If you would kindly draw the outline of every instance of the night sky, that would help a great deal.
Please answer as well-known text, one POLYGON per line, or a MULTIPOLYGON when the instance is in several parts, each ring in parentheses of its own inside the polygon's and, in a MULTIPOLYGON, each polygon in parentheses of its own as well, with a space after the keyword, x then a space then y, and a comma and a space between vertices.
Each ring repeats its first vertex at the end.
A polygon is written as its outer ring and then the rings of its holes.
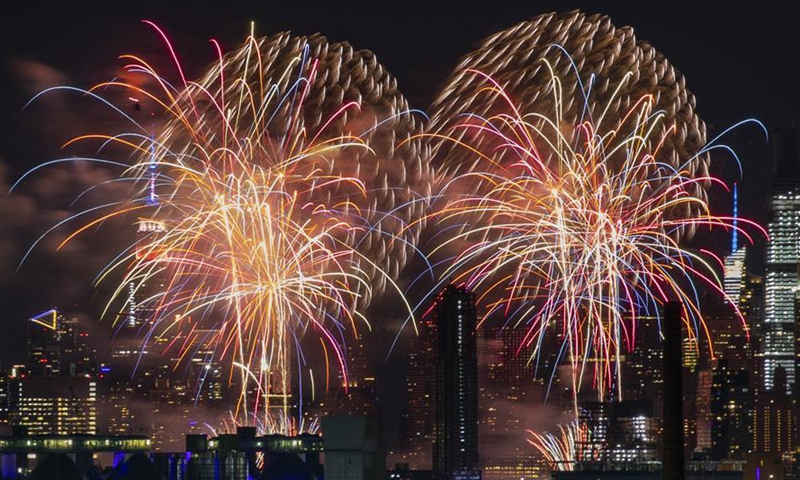
MULTIPOLYGON (((46 87, 63 84, 85 87, 116 76, 123 64, 117 57, 125 53, 137 53, 166 63, 168 54, 154 32, 140 22, 143 18, 155 21, 168 32, 190 77, 199 75, 216 57, 208 38, 215 38, 230 51, 249 33, 250 21, 255 21, 257 34, 265 35, 290 30, 296 34, 323 33, 331 42, 348 41, 358 49, 370 49, 393 75, 413 107, 424 110, 453 66, 484 37, 541 13, 579 9, 589 13, 607 13, 616 26, 632 25, 638 39, 650 42, 681 71, 698 102, 698 112, 709 128, 709 138, 747 117, 760 119, 769 129, 787 128, 800 107, 798 70, 800 21, 776 1, 746 2, 716 2, 716 9, 698 1, 643 2, 494 1, 469 8, 466 3, 436 4, 432 2, 312 3, 299 1, 225 2, 175 7, 170 2, 108 2, 98 5, 75 6, 74 1, 46 7, 39 2, 15 2, 14 11, 3 11, 0 63, 0 192, 4 192, 27 168, 64 155, 58 148, 75 135, 100 130, 108 119, 85 107, 86 100, 63 94, 47 97, 23 111, 26 101, 46 87)), ((65 215, 74 196, 87 186, 107 178, 109 172, 75 169, 52 169, 32 177, 17 194, 0 199, 0 319, 4 326, 0 340, 0 360, 5 363, 24 359, 24 319, 55 304, 93 310, 104 295, 88 287, 98 268, 109 261, 120 240, 119 235, 97 233, 65 252, 54 252, 54 242, 43 242, 15 275, 14 270, 34 240, 65 215)), ((765 196, 771 175, 770 147, 759 129, 749 125, 734 132, 726 141, 741 155, 744 173, 740 183, 741 215, 763 222, 766 212, 765 196)), ((390 359, 380 370, 393 374, 391 384, 382 386, 383 395, 394 398, 405 389, 402 361, 390 359)), ((712 172, 731 182, 741 180, 732 160, 721 155, 712 162, 712 172)), ((724 237, 700 235, 699 239, 723 254, 727 253, 724 237)), ((712 204, 720 211, 730 211, 730 198, 712 191, 712 204)))

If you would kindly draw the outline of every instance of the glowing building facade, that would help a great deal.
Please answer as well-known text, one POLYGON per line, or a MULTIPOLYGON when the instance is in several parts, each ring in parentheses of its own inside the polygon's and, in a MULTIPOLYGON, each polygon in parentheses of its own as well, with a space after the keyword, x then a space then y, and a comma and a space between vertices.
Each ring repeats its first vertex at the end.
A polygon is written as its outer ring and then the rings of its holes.
POLYGON ((776 368, 781 367, 785 370, 787 392, 793 391, 795 380, 795 295, 798 285, 798 266, 800 262, 800 166, 797 159, 797 135, 794 129, 788 134, 779 138, 775 145, 776 168, 772 194, 769 200, 769 218, 767 227, 770 238, 766 252, 764 287, 764 303, 763 322, 760 329, 760 340, 763 388, 770 391, 774 386, 776 368))
POLYGON ((746 270, 745 264, 746 256, 746 246, 742 245, 741 248, 738 244, 738 231, 736 230, 738 226, 738 186, 734 183, 733 198, 733 226, 731 254, 726 257, 724 261, 724 290, 728 301, 738 307, 740 303, 744 290, 746 270))
POLYGON ((21 375, 10 379, 10 422, 12 426, 25 428, 30 435, 76 435, 80 434, 93 435, 97 433, 97 379, 90 376, 60 377, 33 376, 21 375))
POLYGON ((450 285, 439 294, 435 307, 438 334, 435 431, 433 449, 434 471, 438 480, 480 480, 481 476, 478 452, 478 376, 476 331, 477 317, 474 294, 465 288, 450 285))
POLYGON ((436 379, 437 345, 437 326, 435 320, 430 315, 419 322, 419 334, 414 338, 409 355, 409 364, 407 378, 407 403, 401 436, 401 448, 406 454, 405 460, 411 470, 431 470, 433 461, 432 454, 432 446, 434 438, 436 379))

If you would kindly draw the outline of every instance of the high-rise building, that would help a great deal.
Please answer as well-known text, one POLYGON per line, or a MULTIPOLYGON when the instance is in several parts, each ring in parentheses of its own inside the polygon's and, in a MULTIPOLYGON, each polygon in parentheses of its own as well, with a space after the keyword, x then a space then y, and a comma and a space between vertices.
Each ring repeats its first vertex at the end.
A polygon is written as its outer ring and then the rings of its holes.
POLYGON ((658 457, 658 421, 654 416, 651 401, 627 400, 622 402, 607 401, 603 402, 593 401, 582 403, 579 412, 579 422, 587 433, 578 448, 581 462, 590 468, 597 462, 607 465, 613 465, 617 468, 633 468, 637 465, 654 462, 658 457))
POLYGON ((746 258, 746 246, 742 245, 736 249, 733 253, 725 258, 724 265, 724 291, 730 302, 739 307, 744 290, 746 274, 745 262, 746 258))
POLYGON ((746 246, 738 246, 738 186, 734 183, 733 194, 733 222, 732 237, 731 254, 726 257, 724 263, 724 290, 728 301, 737 307, 739 306, 744 289, 746 271, 745 267, 746 253, 746 246))
POLYGON ((435 308, 438 338, 437 366, 436 417, 433 449, 434 457, 434 470, 439 480, 479 480, 481 476, 478 452, 478 377, 476 336, 477 318, 474 294, 463 287, 449 285, 437 296, 435 308))
POLYGON ((436 394, 437 336, 437 322, 430 313, 419 322, 419 331, 410 348, 407 378, 407 404, 405 415, 404 430, 401 434, 401 447, 406 453, 410 470, 431 470, 433 461, 432 452, 432 445, 434 441, 434 429, 436 410, 435 398, 436 394))
POLYGON ((335 414, 374 417, 378 417, 377 388, 376 376, 370 367, 374 364, 368 360, 369 353, 366 341, 368 337, 358 332, 355 338, 351 337, 347 338, 343 350, 347 360, 347 373, 346 378, 343 372, 339 372, 338 384, 331 388, 324 402, 323 415, 335 414))
POLYGON ((27 328, 28 372, 32 375, 41 375, 48 376, 96 374, 96 350, 91 344, 89 333, 81 324, 81 318, 77 315, 66 315, 57 309, 51 309, 29 319, 27 328))
POLYGON ((787 454, 794 451, 795 430, 794 423, 794 407, 791 396, 786 393, 786 376, 783 368, 779 367, 775 370, 774 385, 772 391, 757 391, 755 399, 755 409, 753 417, 753 451, 760 453, 766 453, 787 454))
POLYGON ((10 397, 10 371, 8 368, 0 366, 0 426, 7 425, 9 417, 10 397))
POLYGON ((91 376, 60 376, 56 377, 19 375, 10 379, 10 422, 12 426, 26 428, 30 435, 76 435, 80 434, 93 435, 97 433, 97 379, 91 376))
POLYGON ((25 368, 13 367, 7 379, 9 420, 12 426, 26 428, 30 434, 57 434, 61 435, 92 434, 97 433, 97 409, 98 387, 96 372, 96 352, 90 345, 88 332, 81 328, 80 319, 78 315, 65 315, 57 309, 52 309, 29 319, 27 329, 27 348, 29 365, 25 368))
POLYGON ((787 135, 776 135, 775 148, 775 169, 772 190, 769 200, 769 217, 767 227, 770 239, 766 251, 764 290, 764 314, 760 334, 762 388, 769 390, 773 388, 776 368, 781 367, 785 370, 787 391, 792 392, 795 380, 795 291, 798 286, 798 265, 800 261, 800 167, 797 156, 797 132, 793 128, 787 135))
POLYGON ((633 349, 625 354, 623 365, 623 390, 626 400, 646 400, 652 403, 654 410, 654 415, 658 417, 661 415, 663 377, 662 372, 663 354, 659 323, 659 318, 655 316, 639 316, 638 321, 637 334, 634 340, 635 344, 633 349))
POLYGON ((695 423, 696 429, 696 438, 695 447, 696 451, 709 451, 712 447, 712 429, 713 421, 712 406, 713 370, 709 368, 704 368, 699 370, 697 375, 698 383, 696 393, 695 423))
POLYGON ((27 325, 27 347, 28 352, 27 366, 32 374, 41 375, 59 375, 61 371, 61 338, 63 317, 57 309, 51 309, 28 319, 27 325))
MULTIPOLYGON (((739 370, 750 370, 752 363, 752 349, 750 343, 750 335, 741 319, 729 305, 721 305, 717 302, 708 302, 715 304, 714 310, 704 314, 704 318, 712 343, 714 358, 718 360, 724 359, 727 363, 729 368, 739 370)), ((703 352, 705 356, 708 352, 703 352)))
POLYGON ((531 427, 525 423, 531 411, 541 411, 542 394, 534 391, 533 366, 528 364, 530 353, 522 348, 527 329, 508 326, 501 328, 483 326, 477 333, 477 342, 479 373, 479 443, 482 447, 481 464, 484 480, 526 480, 542 478, 548 473, 543 461, 532 454, 530 445, 520 433, 531 427))
POLYGON ((713 381, 711 391, 712 445, 711 452, 714 460, 739 457, 751 451, 753 435, 751 429, 753 418, 753 393, 746 370, 735 368, 731 368, 727 360, 721 358, 713 370, 713 381))

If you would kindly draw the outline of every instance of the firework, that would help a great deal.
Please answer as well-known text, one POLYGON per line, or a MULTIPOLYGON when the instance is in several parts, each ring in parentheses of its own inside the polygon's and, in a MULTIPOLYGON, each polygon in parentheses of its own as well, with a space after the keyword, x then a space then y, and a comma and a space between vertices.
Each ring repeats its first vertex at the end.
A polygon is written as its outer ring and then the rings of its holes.
MULTIPOLYGON (((101 274, 101 281, 117 271, 125 272, 113 298, 121 299, 158 278, 166 278, 164 289, 145 300, 155 319, 147 338, 153 339, 193 329, 197 319, 214 319, 214 354, 231 365, 231 381, 238 377, 241 394, 234 417, 247 424, 257 417, 264 432, 296 433, 298 424, 290 413, 292 357, 302 366, 302 354, 296 351, 304 332, 314 330, 323 340, 323 346, 346 379, 347 371, 340 344, 366 320, 358 313, 398 274, 417 241, 420 227, 407 224, 422 211, 417 192, 429 191, 425 148, 415 136, 419 127, 393 80, 367 51, 355 51, 345 43, 328 44, 322 36, 300 37, 283 34, 258 39, 251 35, 240 48, 225 56, 213 40, 220 58, 198 82, 187 80, 171 44, 167 43, 181 81, 173 85, 141 58, 125 54, 127 76, 135 80, 104 82, 85 92, 92 96, 117 89, 140 101, 159 105, 171 118, 160 132, 141 131, 111 136, 85 135, 70 142, 98 140, 102 145, 121 144, 132 149, 139 161, 125 169, 119 180, 131 182, 135 195, 121 203, 97 206, 75 217, 95 216, 67 237, 64 243, 115 216, 136 215, 161 219, 166 227, 129 248, 101 274)), ((188 340, 179 348, 188 353, 193 347, 188 340)), ((162 30, 148 22, 166 40, 162 30)))
MULTIPOLYGON (((484 86, 469 104, 492 103, 493 116, 463 115, 451 124, 445 139, 464 151, 473 166, 444 184, 441 205, 430 216, 445 225, 459 225, 457 232, 441 240, 435 251, 457 250, 443 275, 448 281, 463 282, 481 295, 478 300, 488 306, 487 318, 498 315, 508 324, 528 329, 523 347, 537 360, 547 333, 553 325, 562 342, 559 362, 571 365, 571 390, 576 394, 585 388, 585 372, 592 372, 592 386, 601 398, 615 386, 617 399, 621 397, 621 355, 633 347, 639 312, 657 314, 661 303, 674 298, 682 302, 692 338, 706 334, 694 282, 702 283, 724 296, 721 281, 708 258, 679 244, 680 232, 694 230, 697 226, 735 228, 732 218, 713 215, 697 185, 723 183, 718 179, 693 173, 697 159, 714 146, 707 146, 678 165, 662 160, 673 156, 662 152, 678 127, 666 125, 666 113, 656 109, 657 97, 645 94, 625 112, 616 112, 617 96, 610 96, 608 105, 586 102, 583 119, 573 122, 560 107, 552 118, 541 113, 535 102, 524 111, 495 80, 482 72, 472 70, 462 74, 481 80, 484 86)), ((545 69, 554 72, 550 80, 553 97, 546 104, 569 105, 590 97, 591 83, 573 99, 561 85, 565 83, 545 61, 545 69)), ((630 74, 616 88, 624 93, 630 74)), ((758 225, 744 221, 747 230, 758 225)))
MULTIPOLYGON (((430 109, 432 119, 429 131, 465 140, 466 130, 450 131, 452 120, 465 112, 487 118, 506 112, 506 105, 498 88, 490 94, 482 90, 487 86, 483 78, 470 72, 479 71, 491 77, 514 102, 522 113, 535 112, 549 118, 558 118, 570 125, 578 125, 591 113, 606 125, 618 125, 642 98, 648 95, 654 111, 662 112, 664 119, 651 134, 655 138, 664 138, 659 160, 697 177, 706 177, 709 157, 698 153, 706 146, 706 126, 696 114, 694 97, 685 87, 685 80, 663 55, 646 42, 638 41, 631 27, 616 28, 607 16, 585 14, 575 11, 561 14, 551 13, 541 15, 490 36, 474 51, 465 56, 448 80, 430 109), (554 76, 561 81, 552 82, 554 76)), ((432 162, 441 180, 445 181, 475 169, 483 170, 477 158, 450 141, 438 143, 432 162)), ((493 153, 493 160, 504 166, 516 162, 512 148, 493 153)), ((470 145, 485 153, 494 146, 480 143, 492 139, 486 136, 470 140, 470 145)), ((705 182, 686 187, 694 196, 705 200, 705 182)), ((695 208, 695 204, 686 202, 680 208, 695 208)), ((680 213, 687 218, 697 212, 687 212, 680 213)))
POLYGON ((553 471, 572 471, 576 463, 582 460, 582 446, 590 436, 587 428, 576 420, 565 426, 559 425, 559 434, 549 433, 540 434, 528 429, 527 432, 531 438, 527 439, 528 443, 534 447, 544 458, 553 471))

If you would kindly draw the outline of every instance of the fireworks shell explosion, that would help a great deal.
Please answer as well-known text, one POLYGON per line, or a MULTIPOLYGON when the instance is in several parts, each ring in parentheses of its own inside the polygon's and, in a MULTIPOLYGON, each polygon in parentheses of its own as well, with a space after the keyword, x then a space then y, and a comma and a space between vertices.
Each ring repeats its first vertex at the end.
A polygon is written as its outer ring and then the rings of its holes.
MULTIPOLYGON (((461 283, 478 292, 488 318, 501 318, 503 328, 526 328, 528 337, 520 348, 539 366, 546 337, 559 338, 551 379, 557 365, 568 364, 576 407, 581 390, 595 391, 601 400, 611 391, 622 397, 621 357, 634 346, 639 315, 657 315, 663 301, 680 300, 692 339, 708 335, 700 310, 697 283, 725 296, 714 260, 683 245, 699 226, 739 229, 732 218, 716 216, 709 210, 706 191, 712 183, 727 188, 721 180, 708 176, 709 152, 718 146, 705 142, 705 127, 694 111, 694 98, 684 87, 684 79, 649 44, 637 42, 630 28, 614 28, 607 17, 573 14, 546 14, 492 36, 460 63, 432 107, 432 122, 426 133, 434 142, 433 164, 439 197, 429 217, 443 233, 433 254, 447 257, 442 281, 461 283)), ((743 221, 749 230, 761 228, 751 222, 743 221)))
POLYGON ((231 366, 230 381, 238 382, 241 393, 234 420, 262 425, 265 432, 290 434, 302 429, 289 411, 292 400, 292 369, 302 378, 305 365, 299 339, 310 329, 319 335, 327 364, 338 365, 346 385, 347 369, 342 347, 370 325, 362 314, 372 298, 394 282, 416 245, 421 228, 409 221, 423 215, 424 201, 430 193, 427 147, 419 136, 421 125, 397 89, 395 79, 384 70, 371 52, 354 50, 348 43, 328 43, 323 36, 297 37, 284 33, 262 38, 249 37, 238 49, 225 55, 213 39, 219 58, 198 82, 188 80, 166 35, 156 25, 145 21, 162 36, 174 60, 180 81, 174 85, 141 58, 124 54, 127 74, 141 79, 104 82, 83 93, 106 103, 136 125, 138 131, 116 135, 85 135, 70 142, 118 143, 131 148, 139 162, 126 166, 119 180, 132 183, 135 194, 125 202, 98 206, 75 217, 95 217, 78 228, 63 243, 113 217, 133 215, 159 219, 166 227, 140 240, 106 268, 100 280, 119 270, 125 273, 114 298, 118 300, 164 277, 165 288, 145 299, 154 319, 148 340, 186 329, 183 351, 197 347, 191 336, 199 318, 213 322, 216 355, 231 366), (162 131, 151 133, 98 94, 115 89, 160 105, 170 118, 162 131))
MULTIPOLYGON (((198 81, 189 80, 162 30, 148 22, 166 42, 179 79, 172 83, 139 57, 125 55, 127 74, 144 78, 143 82, 106 81, 83 93, 106 103, 137 127, 135 132, 112 135, 86 135, 71 141, 124 145, 136 154, 134 165, 122 164, 118 181, 131 183, 134 194, 124 202, 98 205, 61 223, 75 227, 64 243, 113 217, 161 219, 167 228, 127 248, 102 274, 100 279, 122 277, 115 300, 159 277, 166 277, 166 289, 146 299, 157 319, 148 338, 184 330, 186 352, 197 343, 190 338, 198 319, 212 321, 217 355, 230 365, 230 381, 240 386, 241 395, 231 423, 261 424, 263 432, 291 434, 303 430, 290 413, 292 376, 305 377, 301 338, 310 331, 317 335, 326 360, 347 375, 343 346, 368 324, 362 311, 385 290, 401 291, 394 282, 414 252, 427 223, 437 228, 434 253, 448 256, 440 281, 462 283, 478 292, 480 302, 509 328, 526 328, 527 337, 520 349, 537 361, 546 332, 555 327, 562 342, 558 360, 571 366, 576 399, 588 372, 600 397, 621 388, 620 356, 635 342, 638 315, 657 313, 662 301, 680 299, 693 336, 706 335, 694 281, 724 295, 719 278, 707 257, 683 246, 698 227, 736 228, 731 219, 710 213, 706 189, 722 182, 708 174, 711 145, 682 76, 648 43, 637 41, 630 27, 615 28, 606 16, 572 13, 543 15, 493 35, 461 61, 430 108, 431 120, 425 128, 373 54, 317 35, 298 37, 285 33, 259 38, 253 35, 227 55, 212 41, 219 57, 198 81), (160 132, 139 124, 100 95, 112 89, 160 105, 170 118, 160 132)), ((572 445, 533 435, 541 445, 551 444, 555 463, 575 455, 572 445)), ((742 220, 744 237, 756 225, 742 220)), ((564 438, 578 435, 570 426, 564 438)))

